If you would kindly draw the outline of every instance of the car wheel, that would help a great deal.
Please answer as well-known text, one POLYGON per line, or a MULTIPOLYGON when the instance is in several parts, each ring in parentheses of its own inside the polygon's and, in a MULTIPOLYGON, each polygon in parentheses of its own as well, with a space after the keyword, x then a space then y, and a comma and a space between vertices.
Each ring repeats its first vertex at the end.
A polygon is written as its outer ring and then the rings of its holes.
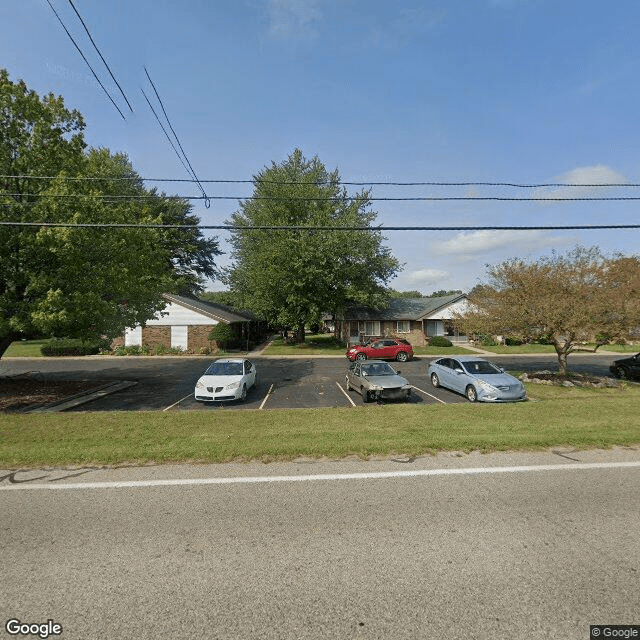
POLYGON ((396 355, 396 360, 400 362, 406 362, 408 359, 408 355, 406 351, 399 351, 396 355))
POLYGON ((362 402, 366 404, 370 402, 371 398, 370 397, 369 391, 363 388, 361 388, 362 402))
POLYGON ((243 384, 240 400, 244 402, 246 399, 247 395, 247 391, 246 384, 243 384))
POLYGON ((367 355, 364 353, 361 352, 357 354, 355 359, 358 361, 363 361, 367 359, 367 355))
POLYGON ((440 385, 439 379, 436 373, 432 373, 431 377, 431 381, 432 385, 434 388, 438 388, 440 385))
POLYGON ((614 375, 615 377, 621 379, 627 379, 629 378, 629 374, 628 370, 624 367, 618 367, 620 366, 616 367, 615 366, 614 375))
POLYGON ((465 392, 466 396, 470 402, 476 402, 478 398, 477 396, 477 392, 474 386, 471 385, 467 386, 467 387, 465 392))

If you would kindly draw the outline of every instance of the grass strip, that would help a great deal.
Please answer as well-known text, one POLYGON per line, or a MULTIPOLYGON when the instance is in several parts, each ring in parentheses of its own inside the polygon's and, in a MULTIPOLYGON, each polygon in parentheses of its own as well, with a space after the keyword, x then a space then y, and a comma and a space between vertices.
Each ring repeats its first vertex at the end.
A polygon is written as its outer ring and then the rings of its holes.
POLYGON ((101 465, 156 462, 225 462, 235 460, 287 460, 302 456, 339 458, 354 455, 363 458, 395 454, 422 455, 448 450, 461 451, 492 451, 545 449, 553 446, 606 447, 640 443, 640 422, 637 415, 640 386, 632 385, 619 389, 562 389, 529 385, 534 401, 502 405, 456 404, 448 405, 419 405, 393 404, 351 408, 275 410, 214 410, 175 412, 108 412, 25 415, 7 414, 0 416, 0 468, 11 469, 44 466, 101 465))

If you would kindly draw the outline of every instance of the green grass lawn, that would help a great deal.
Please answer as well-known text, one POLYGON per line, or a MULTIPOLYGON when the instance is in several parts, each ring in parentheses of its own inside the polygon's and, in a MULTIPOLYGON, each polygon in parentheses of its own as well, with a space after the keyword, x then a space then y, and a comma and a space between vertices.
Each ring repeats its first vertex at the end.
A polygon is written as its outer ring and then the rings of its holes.
POLYGON ((583 448, 638 444, 640 437, 637 409, 640 398, 640 385, 628 383, 617 389, 583 389, 528 385, 530 402, 500 405, 463 404, 443 405, 392 404, 329 409, 192 411, 178 412, 117 412, 0 415, 0 468, 12 469, 53 465, 89 465, 156 462, 220 462, 255 459, 264 461, 285 460, 303 456, 336 458, 353 455, 363 458, 395 454, 422 455, 444 450, 481 451, 541 449, 556 446, 583 448))
POLYGON ((8 348, 3 355, 3 357, 41 357, 42 355, 41 348, 51 342, 51 339, 38 339, 36 340, 30 340, 14 341, 8 348))

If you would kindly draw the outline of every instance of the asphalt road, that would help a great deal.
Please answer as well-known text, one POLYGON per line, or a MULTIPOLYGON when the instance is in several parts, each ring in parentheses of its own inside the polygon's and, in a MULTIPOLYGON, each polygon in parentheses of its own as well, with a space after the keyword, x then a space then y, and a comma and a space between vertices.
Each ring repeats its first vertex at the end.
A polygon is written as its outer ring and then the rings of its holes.
POLYGON ((356 461, 106 469, 89 471, 37 470, 0 481, 2 555, 0 562, 0 619, 39 623, 51 620, 62 626, 64 640, 155 639, 394 639, 587 640, 590 624, 640 624, 640 544, 640 451, 626 449, 612 451, 454 456, 373 462, 356 461), (407 475, 399 477, 340 477, 344 473, 486 467, 551 464, 552 469, 446 475, 407 475), (634 459, 636 467, 567 469, 577 461, 602 461, 634 459), (217 479, 232 478, 227 483, 157 485, 164 478, 217 479), (295 481, 290 476, 334 473, 330 478, 295 481), (271 482, 244 482, 242 476, 272 476, 271 482), (151 486, 131 486, 127 480, 152 479, 151 486), (45 483, 56 486, 53 492, 32 486, 45 483), (100 485, 104 480, 121 482, 119 486, 100 485))
MULTIPOLYGON (((195 383, 211 359, 184 357, 86 357, 82 358, 4 358, 0 364, 3 375, 31 372, 54 379, 76 380, 83 379, 112 381, 126 380, 137 381, 136 385, 116 393, 76 407, 75 411, 144 410, 165 410, 174 411, 206 408, 213 411, 231 408, 250 409, 348 407, 361 404, 361 397, 355 392, 346 393, 344 376, 347 365, 347 358, 286 358, 254 357, 259 381, 249 392, 246 403, 218 403, 204 405, 195 401, 193 394, 195 383)), ((433 389, 426 375, 429 358, 422 357, 409 362, 394 364, 416 389, 412 402, 429 404, 467 402, 463 397, 445 389, 433 389)), ((508 370, 531 371, 546 369, 557 370, 557 361, 554 355, 496 356, 489 359, 508 370)), ((608 366, 617 357, 610 354, 579 354, 571 356, 570 365, 574 371, 608 375, 608 366)))

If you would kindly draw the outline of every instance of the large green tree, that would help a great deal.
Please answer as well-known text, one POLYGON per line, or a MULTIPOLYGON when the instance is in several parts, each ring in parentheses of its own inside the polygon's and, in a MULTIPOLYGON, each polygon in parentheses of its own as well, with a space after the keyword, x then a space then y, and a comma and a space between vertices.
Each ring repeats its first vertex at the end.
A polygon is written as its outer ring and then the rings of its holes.
POLYGON ((35 335, 67 336, 87 339, 101 336, 114 337, 126 327, 146 321, 163 306, 162 292, 192 293, 198 291, 204 279, 216 273, 214 257, 220 253, 216 240, 203 238, 188 201, 169 199, 153 190, 147 190, 124 154, 112 155, 107 149, 87 150, 83 135, 84 122, 79 112, 66 109, 63 99, 50 94, 41 98, 22 82, 11 82, 7 72, 0 69, 0 220, 7 223, 26 222, 113 224, 188 224, 189 229, 99 228, 0 225, 0 357, 12 340, 35 335))
POLYGON ((471 334, 489 333, 515 336, 527 340, 544 338, 554 345, 558 359, 560 372, 566 373, 568 369, 568 357, 584 341, 598 340, 602 343, 610 340, 627 338, 640 328, 640 259, 636 256, 603 256, 598 248, 577 247, 563 255, 557 254, 531 261, 515 259, 488 268, 489 282, 475 287, 469 295, 469 311, 459 319, 462 329, 471 334))
POLYGON ((377 214, 370 210, 369 192, 364 191, 351 198, 341 185, 338 170, 328 172, 318 156, 307 160, 297 148, 285 161, 279 164, 273 163, 255 176, 253 198, 243 201, 228 223, 239 228, 231 232, 233 265, 227 270, 227 281, 238 298, 238 304, 275 325, 296 328, 299 341, 304 341, 304 326, 318 322, 322 314, 328 312, 340 317, 349 303, 373 306, 383 306, 387 297, 383 285, 400 270, 400 265, 383 244, 384 237, 371 226, 377 214), (338 227, 344 230, 252 230, 257 226, 286 227, 338 227), (348 227, 366 227, 366 230, 347 230, 348 227))

